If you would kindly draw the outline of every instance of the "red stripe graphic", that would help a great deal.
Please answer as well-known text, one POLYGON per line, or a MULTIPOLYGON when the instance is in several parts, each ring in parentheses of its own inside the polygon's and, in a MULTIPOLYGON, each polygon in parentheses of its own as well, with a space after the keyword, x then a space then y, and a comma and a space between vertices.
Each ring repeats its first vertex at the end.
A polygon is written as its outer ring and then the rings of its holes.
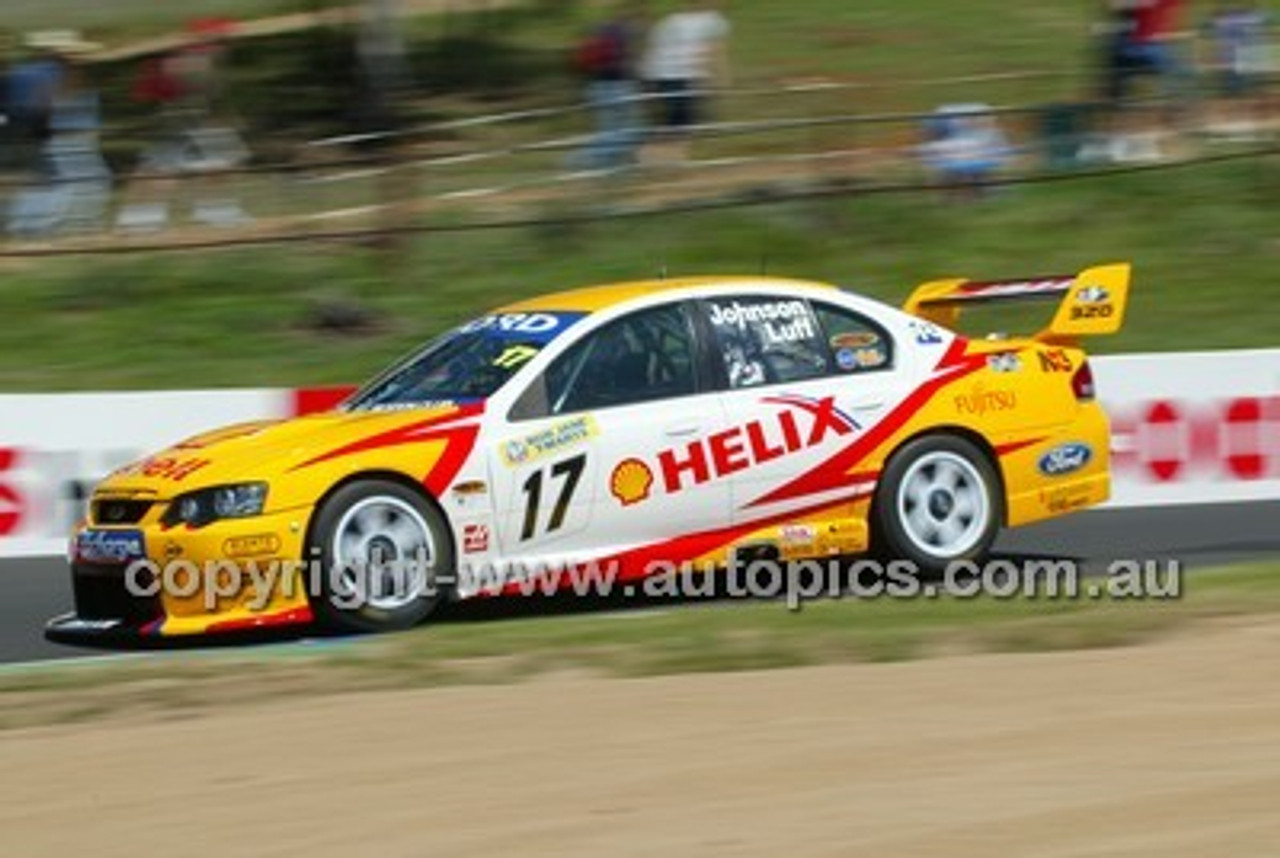
POLYGON ((1047 436, 1040 437, 1002 444, 995 447, 995 451, 998 456, 1004 456, 1041 443, 1047 439, 1047 436))
POLYGON ((454 411, 364 438, 315 457, 290 469, 295 470, 333 459, 370 450, 413 443, 423 443, 435 440, 452 440, 456 436, 465 436, 469 439, 466 445, 469 450, 477 429, 474 425, 457 427, 449 425, 463 419, 480 414, 483 410, 483 403, 473 403, 460 406, 454 411))
POLYGON ((840 489, 847 486, 851 480, 849 472, 896 432, 911 418, 944 386, 986 366, 987 356, 983 354, 966 355, 967 339, 956 337, 935 368, 935 374, 905 399, 881 421, 846 447, 800 476, 750 502, 747 506, 751 507, 840 489))
POLYGON ((437 498, 441 498, 471 453, 479 432, 479 426, 474 424, 440 433, 439 437, 446 437, 446 447, 435 464, 422 481, 430 493, 437 498))
POLYGON ((957 291, 971 297, 1032 295, 1037 294, 1065 292, 1069 289, 1076 279, 1074 275, 1062 275, 1030 280, 980 281, 970 281, 962 284, 957 291))
POLYGON ((214 622, 207 628, 206 633, 212 634, 270 628, 293 625, 309 624, 315 620, 309 604, 272 614, 260 614, 248 617, 214 622))

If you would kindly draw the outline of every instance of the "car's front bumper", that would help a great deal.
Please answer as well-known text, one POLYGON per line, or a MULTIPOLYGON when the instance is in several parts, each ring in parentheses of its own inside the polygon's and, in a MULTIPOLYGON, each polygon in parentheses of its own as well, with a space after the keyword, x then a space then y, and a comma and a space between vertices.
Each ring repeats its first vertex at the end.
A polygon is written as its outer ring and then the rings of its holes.
POLYGON ((305 628, 312 624, 314 618, 308 605, 272 613, 260 612, 241 618, 225 617, 203 625, 184 623, 172 625, 166 630, 166 618, 160 617, 145 623, 121 619, 97 619, 85 618, 71 612, 54 617, 46 623, 44 635, 47 640, 58 643, 77 645, 137 645, 185 636, 210 635, 245 635, 290 627, 305 628))
POLYGON ((146 625, 119 619, 92 619, 80 617, 74 611, 50 619, 45 626, 45 638, 53 642, 71 644, 129 644, 155 639, 155 635, 147 632, 146 625))
POLYGON ((144 555, 124 559, 88 558, 74 549, 70 567, 76 610, 49 620, 45 633, 48 639, 61 642, 111 642, 250 631, 312 622, 309 594, 311 579, 301 559, 310 509, 298 509, 244 519, 221 521, 200 528, 166 527, 151 519, 125 527, 82 526, 73 537, 73 546, 79 546, 81 533, 91 533, 128 542, 136 537, 144 547, 144 555))

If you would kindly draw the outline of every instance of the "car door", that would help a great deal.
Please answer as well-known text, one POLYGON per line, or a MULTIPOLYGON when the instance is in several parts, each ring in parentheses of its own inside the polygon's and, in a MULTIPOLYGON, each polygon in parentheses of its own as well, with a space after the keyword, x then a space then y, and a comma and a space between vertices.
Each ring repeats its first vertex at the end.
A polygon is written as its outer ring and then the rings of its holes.
POLYGON ((706 353, 693 327, 693 306, 687 302, 673 302, 632 311, 589 332, 554 360, 515 403, 491 459, 491 480, 497 505, 498 535, 503 556, 532 567, 604 556, 728 524, 730 491, 727 481, 712 479, 697 445, 726 426, 719 395, 705 380, 706 353))
POLYGON ((886 325, 836 301, 809 300, 784 294, 711 297, 701 303, 711 336, 723 362, 723 408, 736 435, 729 444, 735 450, 732 495, 736 523, 808 508, 847 496, 875 478, 858 472, 856 461, 845 461, 849 450, 906 397, 912 385, 896 340, 886 325), (849 479, 803 479, 828 464, 849 475, 849 479))

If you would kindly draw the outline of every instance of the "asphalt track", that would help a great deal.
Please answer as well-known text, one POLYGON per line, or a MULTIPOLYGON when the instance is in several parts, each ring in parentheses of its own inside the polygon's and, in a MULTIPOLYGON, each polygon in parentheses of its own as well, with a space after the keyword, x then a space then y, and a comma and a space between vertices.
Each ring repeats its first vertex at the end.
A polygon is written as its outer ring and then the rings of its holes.
MULTIPOLYGON (((997 554, 1008 559, 1058 557, 1082 560, 1089 572, 1100 574, 1114 560, 1179 559, 1188 571, 1258 559, 1280 559, 1280 501, 1091 511, 1006 533, 997 545, 997 554)), ((48 618, 71 609, 71 593, 65 561, 60 558, 0 560, 0 664, 73 657, 110 655, 110 651, 90 650, 49 643, 43 639, 43 625, 48 618)), ((508 617, 562 612, 620 609, 617 602, 546 600, 531 604, 507 598, 459 605, 440 619, 445 622, 496 622, 508 617)))

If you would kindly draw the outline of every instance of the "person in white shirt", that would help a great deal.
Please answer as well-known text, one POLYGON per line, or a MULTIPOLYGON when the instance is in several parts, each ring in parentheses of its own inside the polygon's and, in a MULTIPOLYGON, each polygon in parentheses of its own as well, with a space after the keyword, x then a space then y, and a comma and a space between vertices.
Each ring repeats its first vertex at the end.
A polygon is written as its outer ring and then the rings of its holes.
POLYGON ((676 157, 682 157, 688 130, 704 119, 706 90, 714 86, 730 85, 730 72, 727 47, 731 26, 719 3, 695 0, 685 0, 681 8, 660 19, 650 32, 642 72, 648 86, 657 97, 666 138, 679 149, 676 157))

